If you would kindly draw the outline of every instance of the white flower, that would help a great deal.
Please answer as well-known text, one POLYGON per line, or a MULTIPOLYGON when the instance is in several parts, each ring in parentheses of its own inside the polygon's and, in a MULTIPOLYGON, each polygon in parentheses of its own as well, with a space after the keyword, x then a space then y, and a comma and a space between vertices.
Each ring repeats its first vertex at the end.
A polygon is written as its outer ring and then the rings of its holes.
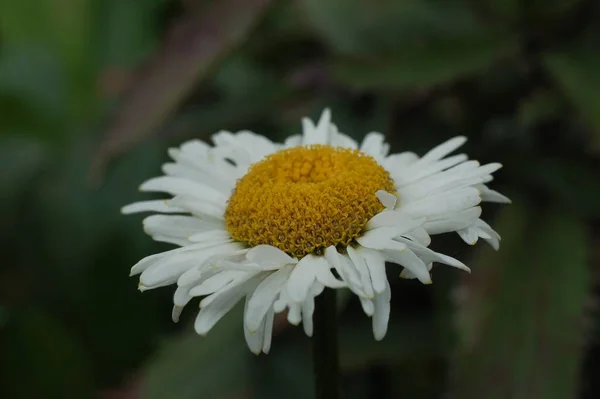
POLYGON ((164 176, 151 179, 142 184, 141 191, 167 192, 172 198, 134 203, 123 208, 123 213, 150 211, 162 213, 144 218, 144 230, 156 240, 177 244, 180 248, 144 258, 132 268, 131 275, 140 274, 140 290, 175 285, 173 320, 177 321, 184 306, 194 297, 203 297, 195 323, 196 332, 204 336, 240 299, 245 299, 244 330, 249 348, 255 353, 268 352, 270 348, 274 314, 288 309, 288 321, 296 325, 302 322, 306 334, 311 336, 314 299, 326 288, 348 288, 359 297, 365 313, 372 317, 374 337, 380 341, 385 335, 389 318, 391 293, 384 263, 391 262, 404 266, 401 277, 418 279, 425 284, 431 283, 430 271, 434 261, 470 271, 461 261, 429 249, 432 235, 456 231, 464 241, 472 245, 481 237, 497 248, 501 237, 480 218, 482 201, 509 202, 508 198, 486 187, 500 164, 480 165, 463 154, 447 156, 465 142, 465 137, 456 137, 434 148, 421 158, 410 152, 388 155, 389 147, 380 133, 369 133, 360 146, 332 124, 329 110, 325 110, 316 126, 308 119, 303 120, 303 134, 290 137, 281 145, 248 131, 233 133, 222 131, 213 136, 213 147, 195 139, 168 151, 174 162, 163 165, 164 176))

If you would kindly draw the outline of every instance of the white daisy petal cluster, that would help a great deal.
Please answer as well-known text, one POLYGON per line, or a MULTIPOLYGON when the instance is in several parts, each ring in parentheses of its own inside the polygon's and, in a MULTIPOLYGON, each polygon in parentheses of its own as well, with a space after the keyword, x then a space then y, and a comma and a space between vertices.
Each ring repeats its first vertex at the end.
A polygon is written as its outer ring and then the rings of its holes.
POLYGON ((325 288, 336 289, 347 288, 357 295, 364 311, 372 320, 375 339, 380 340, 385 336, 389 319, 391 291, 386 272, 386 261, 402 266, 401 278, 415 278, 426 284, 431 283, 430 271, 434 261, 468 271, 468 267, 456 259, 429 249, 432 235, 455 232, 468 244, 475 244, 481 237, 497 249, 501 237, 480 218, 482 201, 509 203, 509 199, 486 186, 501 165, 496 163, 481 165, 464 154, 450 155, 467 140, 456 136, 420 157, 411 152, 389 154, 389 146, 380 133, 368 133, 361 145, 339 131, 331 121, 330 110, 325 110, 316 126, 308 119, 302 120, 303 134, 289 137, 284 144, 274 143, 264 137, 248 131, 233 133, 223 131, 213 135, 213 147, 199 140, 189 141, 168 152, 174 162, 163 164, 164 176, 152 178, 141 185, 141 191, 168 193, 166 199, 139 202, 123 207, 122 213, 157 212, 143 220, 144 229, 153 239, 174 244, 180 248, 146 257, 132 267, 131 275, 140 274, 140 290, 176 285, 172 320, 177 321, 182 310, 193 298, 202 298, 194 326, 198 334, 204 335, 241 300, 245 301, 243 327, 248 346, 253 353, 268 353, 271 343, 274 315, 287 310, 287 320, 294 325, 302 323, 305 333, 311 337, 313 329, 312 319, 316 298, 325 288), (286 149, 316 145, 355 149, 373 158, 389 175, 394 182, 395 192, 380 190, 373 193, 382 205, 382 210, 371 218, 350 246, 331 245, 297 259, 273 245, 261 244, 252 246, 233 238, 227 227, 225 213, 238 181, 248 173, 250 167, 270 155, 286 149))

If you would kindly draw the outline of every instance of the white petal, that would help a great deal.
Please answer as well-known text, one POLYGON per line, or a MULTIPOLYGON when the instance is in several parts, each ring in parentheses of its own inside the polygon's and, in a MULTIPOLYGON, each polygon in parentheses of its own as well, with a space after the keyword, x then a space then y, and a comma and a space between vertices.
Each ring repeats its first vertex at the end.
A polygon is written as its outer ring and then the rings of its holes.
POLYGON ((213 326, 239 302, 247 293, 243 290, 235 288, 221 293, 208 305, 203 307, 197 315, 194 326, 197 333, 203 336, 207 334, 213 326))
POLYGON ((314 296, 308 295, 306 299, 302 302, 302 322, 304 331, 307 336, 312 337, 313 331, 313 315, 315 307, 315 303, 314 296))
POLYGON ((334 124, 330 124, 330 145, 334 147, 338 147, 356 149, 359 147, 356 141, 350 137, 340 132, 338 132, 337 128, 334 124))
POLYGON ((141 283, 138 284, 138 291, 143 292, 154 289, 168 286, 173 284, 174 281, 171 279, 166 279, 168 280, 163 280, 163 282, 156 284, 152 286, 146 286, 141 283))
MULTIPOLYGON (((251 352, 257 355, 262 351, 264 335, 263 333, 264 327, 264 320, 261 320, 256 330, 252 330, 248 329, 246 325, 244 325, 244 335, 248 346, 251 352)), ((245 311, 247 311, 248 303, 248 296, 246 296, 245 311)))
POLYGON ((202 150, 203 152, 202 156, 197 150, 190 151, 190 147, 195 147, 197 143, 193 143, 189 145, 186 143, 178 149, 170 149, 169 153, 174 160, 179 164, 192 168, 196 171, 194 180, 207 184, 221 191, 228 189, 232 189, 235 187, 236 179, 240 178, 246 171, 232 165, 222 158, 214 156, 210 147, 203 143, 201 144, 207 147, 202 150))
POLYGON ((398 209, 409 214, 415 218, 425 216, 430 217, 435 216, 450 212, 458 212, 477 205, 481 202, 481 198, 477 189, 473 188, 463 188, 449 192, 424 198, 424 199, 403 205, 398 209))
POLYGON ((173 302, 175 306, 180 307, 182 308, 186 306, 193 297, 189 294, 190 288, 192 287, 177 287, 173 297, 173 302))
POLYGON ((405 245, 401 243, 392 240, 392 238, 400 234, 397 228, 393 227, 381 227, 365 232, 363 236, 356 239, 357 242, 364 247, 372 249, 383 250, 392 250, 401 251, 405 249, 405 245))
POLYGON ((178 177, 208 185, 219 191, 224 195, 228 195, 234 187, 235 180, 229 178, 227 179, 222 179, 217 175, 208 173, 204 170, 196 166, 182 163, 167 163, 162 166, 163 172, 167 175, 175 177, 178 177))
MULTIPOLYGON (((407 279, 415 279, 418 277, 414 274, 409 270, 405 268, 404 268, 400 274, 400 278, 407 279)), ((428 263, 427 266, 427 270, 430 272, 433 266, 433 264, 432 263, 428 263)))
POLYGON ((382 227, 397 227, 397 234, 402 234, 422 225, 425 221, 425 219, 415 219, 405 212, 385 210, 370 219, 365 228, 368 231, 382 227))
POLYGON ((424 246, 406 239, 402 238, 398 238, 396 239, 406 244, 410 250, 426 263, 434 262, 438 262, 464 270, 470 273, 470 269, 468 267, 458 260, 449 256, 434 251, 424 246))
POLYGON ((259 328, 255 331, 249 331, 245 325, 244 328, 244 336, 249 349, 254 355, 259 355, 262 350, 263 346, 264 332, 263 334, 264 326, 264 319, 260 324, 259 328))
POLYGON ((500 247, 500 241, 492 237, 493 238, 486 239, 488 238, 484 238, 487 243, 492 246, 493 249, 497 251, 500 247))
POLYGON ((495 250, 499 250, 500 237, 498 233, 494 230, 486 223, 482 219, 478 219, 471 225, 464 229, 457 231, 463 240, 469 244, 474 245, 480 237, 487 241, 495 250))
POLYGON ((293 325, 297 325, 301 322, 302 318, 301 313, 301 305, 296 303, 291 303, 289 304, 288 317, 288 322, 293 325))
POLYGON ((373 300, 359 296, 359 299, 363 310, 367 316, 371 317, 374 313, 374 304, 373 300))
POLYGON ((314 282, 316 273, 315 268, 322 266, 317 262, 318 257, 311 255, 305 255, 295 266, 291 274, 287 283, 287 291, 291 299, 297 303, 300 303, 304 301, 313 282, 314 282))
POLYGON ((224 206, 228 198, 222 193, 206 184, 195 182, 182 178, 167 176, 161 176, 149 180, 143 183, 140 187, 140 191, 159 192, 166 192, 173 195, 187 195, 202 200, 210 202, 216 205, 220 205, 224 206))
POLYGON ((251 332, 256 330, 267 313, 271 309, 277 295, 288 279, 294 267, 293 265, 288 265, 271 274, 262 281, 257 287, 249 301, 244 318, 245 324, 251 332))
POLYGON ((236 279, 241 272, 221 271, 206 279, 200 284, 195 286, 189 290, 189 295, 193 297, 209 295, 221 289, 236 279))
POLYGON ((186 247, 180 248, 178 252, 172 251, 164 253, 162 257, 150 259, 148 267, 144 267, 140 280, 141 284, 148 287, 152 287, 165 281, 177 281, 181 285, 181 281, 186 274, 196 275, 200 273, 206 262, 214 256, 226 256, 242 248, 240 243, 227 243, 215 245, 190 245, 186 247))
POLYGON ((243 261, 233 260, 220 259, 215 262, 214 267, 220 269, 229 270, 250 271, 248 270, 259 271, 272 271, 279 270, 282 266, 269 263, 260 264, 244 260, 243 261))
POLYGON ((483 201, 489 202, 502 203, 511 203, 510 199, 502 194, 494 190, 489 189, 488 187, 483 184, 475 186, 481 191, 481 196, 483 201))
POLYGON ((250 131, 240 131, 234 134, 225 131, 221 131, 212 137, 216 145, 212 153, 224 159, 230 159, 239 167, 245 167, 262 159, 267 155, 276 151, 277 147, 267 138, 261 135, 256 134, 250 131))
POLYGON ((335 269, 342 278, 349 284, 355 287, 360 287, 362 284, 358 273, 355 268, 343 259, 341 254, 339 254, 334 246, 331 246, 325 249, 325 256, 328 261, 335 269))
POLYGON ((486 233, 493 238, 497 240, 501 239, 500 235, 484 221, 480 219, 476 220, 478 221, 475 221, 474 225, 478 227, 478 229, 486 233))
POLYGON ((178 323, 180 318, 180 316, 183 310, 183 307, 175 305, 174 305, 172 309, 172 320, 174 323, 178 323))
POLYGON ((367 266, 364 259, 362 257, 353 247, 347 246, 348 258, 355 267, 358 272, 361 279, 362 287, 368 298, 374 298, 374 293, 371 280, 367 266))
POLYGON ((214 134, 213 134, 211 138, 215 146, 226 146, 234 144, 236 144, 236 139, 234 135, 234 134, 229 131, 221 130, 214 134))
POLYGON ((457 232, 464 242, 470 245, 474 245, 476 244, 478 240, 478 236, 475 230, 473 229, 465 228, 467 229, 458 230, 457 232))
POLYGON ((203 308, 213 306, 213 302, 218 301, 220 297, 230 292, 242 292, 246 295, 251 294, 259 283, 267 276, 263 273, 259 273, 249 272, 235 277, 234 280, 222 289, 214 292, 210 295, 203 298, 200 302, 200 308, 203 308))
POLYGON ((343 281, 338 280, 331 272, 331 267, 329 262, 323 257, 315 257, 315 264, 314 269, 315 273, 315 277, 317 281, 325 286, 333 288, 339 288, 347 286, 343 281))
POLYGON ((194 234, 188 238, 192 242, 220 242, 233 241, 230 233, 222 229, 216 229, 212 230, 204 231, 194 234))
POLYGON ((466 187, 478 185, 490 177, 490 174, 502 166, 499 164, 490 164, 482 166, 476 161, 466 161, 452 168, 406 185, 396 185, 400 191, 400 196, 403 203, 414 201, 466 187))
POLYGON ((452 212, 440 215, 429 219, 423 226, 428 234, 438 234, 450 232, 466 228, 474 223, 479 217, 482 211, 481 207, 478 206, 457 212, 452 212))
POLYGON ((156 234, 151 236, 154 241, 174 244, 182 247, 190 244, 191 242, 190 241, 186 239, 163 235, 156 234))
POLYGON ((133 266, 131 271, 131 275, 137 274, 146 271, 151 268, 154 270, 149 272, 149 274, 157 272, 159 268, 169 268, 170 263, 186 260, 196 260, 199 264, 208 257, 217 254, 234 252, 241 248, 241 244, 237 243, 215 244, 205 244, 195 244, 169 251, 164 252, 146 257, 133 266))
POLYGON ((189 212, 202 218, 207 217, 214 219, 223 220, 224 218, 224 207, 200 200, 187 196, 177 196, 168 202, 170 205, 182 208, 189 212))
POLYGON ((177 249, 163 252, 148 256, 142 259, 131 268, 130 275, 131 276, 138 274, 142 272, 155 263, 164 260, 162 259, 174 253, 183 252, 190 250, 187 248, 179 248, 177 249))
POLYGON ((243 244, 234 242, 230 243, 227 243, 215 245, 216 244, 193 244, 196 245, 203 245, 202 249, 195 252, 196 256, 196 264, 180 276, 177 282, 179 286, 185 286, 196 283, 197 280, 206 269, 215 269, 212 264, 215 258, 227 257, 232 256, 244 251, 243 244))
POLYGON ((211 269, 205 260, 202 264, 196 266, 191 268, 182 274, 177 281, 178 287, 187 287, 189 291, 192 287, 190 286, 197 284, 205 278, 207 273, 215 274, 219 272, 219 270, 211 269))
POLYGON ((385 137, 380 133, 375 132, 371 132, 366 135, 361 146, 361 152, 371 156, 379 162, 384 160, 390 147, 385 143, 385 137))
POLYGON ((391 290, 389 284, 386 279, 386 285, 382 293, 376 296, 374 300, 374 310, 372 322, 373 324, 373 331, 375 340, 379 341, 383 339, 387 331, 390 313, 391 290))
POLYGON ((411 152, 402 152, 404 153, 393 154, 387 157, 383 162, 383 166, 393 175, 410 165, 419 160, 419 157, 415 153, 411 152))
POLYGON ((147 287, 153 287, 168 281, 171 283, 175 283, 181 274, 197 264, 195 252, 188 253, 176 254, 161 262, 158 262, 152 265, 143 271, 140 277, 140 283, 147 287))
POLYGON ((262 351, 266 354, 268 354, 270 350, 272 339, 272 335, 274 319, 274 314, 273 310, 270 310, 265 317, 264 335, 263 342, 263 346, 262 351))
POLYGON ((284 311, 288 305, 288 302, 284 300, 280 298, 276 299, 273 305, 273 309, 275 313, 280 313, 284 311))
POLYGON ((415 241, 422 245, 427 246, 431 245, 431 238, 425 229, 421 227, 418 227, 410 232, 409 234, 405 234, 402 236, 410 238, 413 241, 415 241))
POLYGON ((421 160, 412 164, 410 167, 402 169, 393 174, 394 180, 397 184, 408 184, 442 171, 463 162, 469 158, 464 154, 460 154, 448 158, 433 162, 429 161, 421 160))
POLYGON ((284 147, 287 148, 294 147, 302 145, 302 141, 303 137, 302 135, 292 135, 294 136, 290 136, 285 140, 284 145, 284 147))
POLYGON ((304 130, 303 145, 320 144, 329 144, 329 135, 331 119, 331 113, 329 109, 325 109, 322 114, 316 126, 317 127, 312 128, 312 123, 309 124, 303 120, 304 130))
POLYGON ((376 192, 376 196, 384 206, 387 210, 393 210, 397 202, 397 196, 389 193, 383 190, 379 190, 376 192))
POLYGON ((430 284, 432 283, 430 275, 426 265, 423 261, 410 250, 408 249, 402 251, 385 251, 385 255, 387 260, 398 264, 405 267, 413 273, 422 283, 426 284, 430 284))
POLYGON ((277 151, 278 148, 276 144, 266 137, 262 135, 246 130, 237 132, 236 136, 239 142, 246 148, 248 148, 253 157, 253 162, 256 162, 264 158, 264 157, 277 151))
POLYGON ((173 213, 181 213, 186 211, 183 209, 168 205, 167 200, 152 200, 148 201, 142 201, 133 203, 123 207, 121 210, 121 213, 126 214, 130 214, 142 212, 150 212, 173 213))
POLYGON ((287 292, 287 288, 285 285, 281 290, 278 297, 275 301, 273 305, 273 308, 276 313, 279 313, 286 309, 290 303, 294 303, 293 302, 290 298, 288 293, 287 292))
POLYGON ((188 239, 195 234, 205 231, 214 230, 219 230, 224 231, 223 223, 211 222, 190 216, 181 216, 153 215, 147 217, 143 220, 144 230, 151 235, 162 235, 188 239))
POLYGON ((467 141, 467 138, 463 136, 457 136, 435 147, 422 157, 421 159, 429 161, 441 159, 461 146, 467 141))
POLYGON ((387 279, 385 267, 385 261, 383 257, 376 251, 369 250, 365 248, 356 249, 364 259, 367 266, 372 283, 373 289, 376 294, 380 294, 385 290, 387 283, 387 279))
POLYGON ((269 245, 259 245, 254 247, 248 252, 247 257, 250 261, 257 263, 265 267, 278 267, 289 264, 296 264, 298 261, 279 249, 269 245))
POLYGON ((181 144, 179 148, 182 152, 187 154, 193 157, 201 158, 206 156, 211 147, 206 143, 200 140, 196 139, 191 139, 181 144))

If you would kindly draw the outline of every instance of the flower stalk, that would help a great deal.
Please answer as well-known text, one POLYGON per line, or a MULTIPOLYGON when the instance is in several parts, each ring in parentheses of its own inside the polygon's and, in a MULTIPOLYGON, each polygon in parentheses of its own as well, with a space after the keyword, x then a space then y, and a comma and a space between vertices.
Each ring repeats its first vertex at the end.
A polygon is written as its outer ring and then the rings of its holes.
POLYGON ((316 298, 314 317, 313 358, 313 365, 315 377, 315 399, 335 399, 340 398, 340 381, 339 358, 336 294, 334 289, 325 289, 321 295, 316 298))

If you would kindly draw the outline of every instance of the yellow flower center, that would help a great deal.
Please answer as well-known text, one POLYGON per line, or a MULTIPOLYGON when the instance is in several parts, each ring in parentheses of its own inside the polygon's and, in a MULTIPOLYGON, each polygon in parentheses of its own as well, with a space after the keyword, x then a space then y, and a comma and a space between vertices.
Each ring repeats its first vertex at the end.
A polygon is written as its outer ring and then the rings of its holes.
POLYGON ((394 183, 388 172, 371 157, 359 151, 320 145, 316 145, 282 150, 251 166, 247 174, 239 180, 227 206, 225 214, 226 228, 235 240, 245 242, 251 246, 266 244, 276 247, 293 256, 299 257, 319 251, 329 246, 347 246, 356 238, 360 236, 365 225, 372 217, 385 209, 375 194, 380 189, 391 193, 395 192, 394 183))

